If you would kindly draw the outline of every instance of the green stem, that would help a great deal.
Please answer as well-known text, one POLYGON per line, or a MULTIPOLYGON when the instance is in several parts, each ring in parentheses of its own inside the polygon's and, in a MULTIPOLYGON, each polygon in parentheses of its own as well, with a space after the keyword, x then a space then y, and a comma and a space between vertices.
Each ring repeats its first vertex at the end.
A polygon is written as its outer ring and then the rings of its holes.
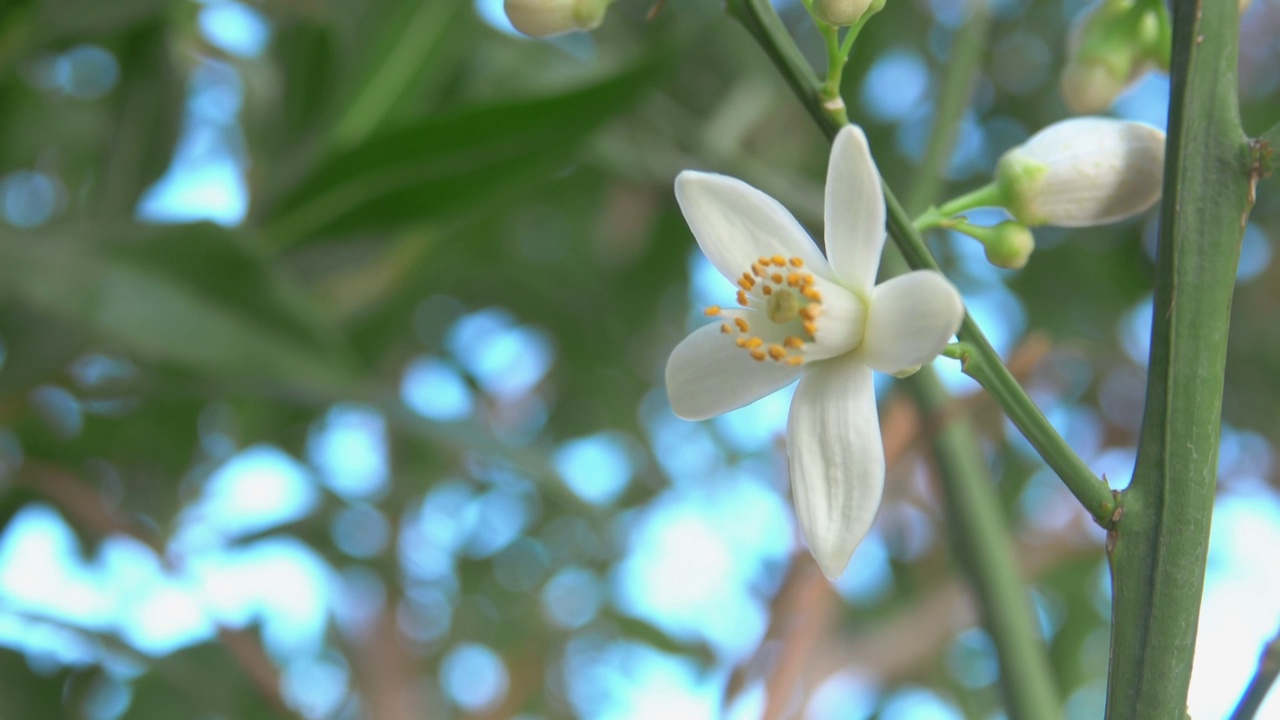
POLYGON ((1000 659, 1001 681, 1009 717, 1018 720, 1046 720, 1062 717, 1061 705, 1034 611, 1019 574, 1006 520, 976 436, 967 420, 944 412, 953 402, 932 368, 927 367, 905 381, 928 427, 936 422, 933 445, 939 468, 939 478, 956 545, 953 553, 966 570, 979 601, 985 627, 990 633, 1000 659))
POLYGON ((1245 692, 1229 720, 1252 720, 1261 706, 1277 676, 1280 676, 1280 634, 1277 634, 1263 649, 1258 662, 1258 667, 1245 692))
POLYGON ((1239 24, 1237 3, 1174 0, 1170 110, 1145 409, 1132 483, 1120 497, 1118 520, 1108 538, 1113 590, 1112 645, 1107 710, 1107 720, 1184 718, 1201 599, 1214 494, 1228 323, 1240 243, 1252 201, 1252 181, 1255 176, 1249 143, 1240 126, 1236 76, 1239 24))
MULTIPOLYGON (((824 112, 817 90, 819 84, 812 70, 801 56, 768 0, 728 0, 728 10, 757 40, 827 137, 831 140, 842 126, 824 112)), ((1066 447, 1057 432, 1009 372, 972 318, 966 315, 958 336, 971 346, 972 353, 983 358, 992 378, 992 383, 988 390, 1024 434, 1039 437, 1057 437, 1062 446, 1066 447)), ((1075 454, 1045 453, 1045 448, 1035 447, 1099 524, 1109 528, 1116 505, 1110 490, 1075 454)), ((915 269, 939 269, 938 263, 888 185, 884 184, 888 232, 909 265, 915 269)))
MULTIPOLYGON (((954 555, 964 568, 979 601, 985 627, 990 633, 1001 663, 1001 683, 1010 717, 1040 720, 1061 718, 1061 702, 1032 604, 1017 570, 1017 563, 1002 506, 973 428, 965 419, 945 412, 953 401, 930 366, 904 381, 927 424, 942 423, 931 434, 948 521, 957 546, 954 555)), ((912 211, 925 206, 936 196, 983 58, 991 19, 987 2, 977 2, 972 17, 957 34, 938 99, 925 156, 909 194, 912 211)), ((898 252, 888 252, 882 266, 882 275, 899 274, 908 268, 898 252)))

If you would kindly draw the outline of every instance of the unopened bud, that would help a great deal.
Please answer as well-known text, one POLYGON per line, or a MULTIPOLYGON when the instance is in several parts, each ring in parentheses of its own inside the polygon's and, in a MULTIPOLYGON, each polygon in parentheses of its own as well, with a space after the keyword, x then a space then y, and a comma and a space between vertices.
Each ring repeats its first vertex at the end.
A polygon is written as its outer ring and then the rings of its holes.
POLYGON ((1035 247, 1034 238, 1030 229, 1016 222, 1004 221, 991 228, 987 238, 983 240, 987 260, 994 266, 1009 269, 1019 269, 1025 266, 1035 247))
POLYGON ((873 0, 816 0, 813 4, 813 12, 816 17, 824 22, 837 27, 853 25, 861 19, 871 5, 873 0))
POLYGON ((1047 224, 1068 227, 1081 227, 1111 223, 1139 214, 1153 205, 1160 198, 1165 149, 1165 134, 1149 125, 1109 118, 1085 117, 1057 122, 1041 130, 1021 145, 1006 152, 997 164, 996 182, 1008 210, 1022 224, 1031 227, 1047 224))
POLYGON ((505 0, 504 9, 509 20, 518 31, 533 37, 548 37, 570 32, 590 30, 599 26, 603 20, 608 6, 612 0, 505 0))
POLYGON ((1060 86, 1065 101, 1075 113, 1094 113, 1106 110, 1120 93, 1161 62, 1165 55, 1160 49, 1168 23, 1163 15, 1140 7, 1130 0, 1104 0, 1082 13, 1073 24, 1068 39, 1067 61, 1064 65, 1060 86))

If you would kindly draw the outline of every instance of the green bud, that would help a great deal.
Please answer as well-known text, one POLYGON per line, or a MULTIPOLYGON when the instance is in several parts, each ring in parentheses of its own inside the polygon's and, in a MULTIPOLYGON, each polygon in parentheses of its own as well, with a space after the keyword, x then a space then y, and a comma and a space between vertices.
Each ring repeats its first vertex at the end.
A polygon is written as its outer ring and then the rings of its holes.
POLYGON ((1030 229, 1016 222, 1004 221, 991 228, 989 236, 984 242, 986 259, 994 266, 1009 269, 1019 269, 1025 266, 1035 247, 1034 238, 1030 229))
POLYGON ((1141 7, 1130 0, 1105 0, 1082 13, 1073 24, 1069 37, 1067 58, 1061 80, 1061 92, 1069 107, 1076 113, 1094 113, 1106 110, 1121 92, 1153 68, 1167 63, 1167 53, 1164 49, 1170 29, 1166 13, 1141 7))

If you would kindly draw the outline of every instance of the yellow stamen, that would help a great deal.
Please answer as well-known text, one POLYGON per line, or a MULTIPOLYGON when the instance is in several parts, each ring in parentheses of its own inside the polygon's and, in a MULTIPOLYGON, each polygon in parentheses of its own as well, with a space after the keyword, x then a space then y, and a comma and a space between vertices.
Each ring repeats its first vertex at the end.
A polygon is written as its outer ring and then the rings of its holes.
POLYGON ((748 338, 739 338, 735 339, 735 345, 740 348, 746 348, 748 343, 748 338))
POLYGON ((761 350, 753 350, 749 352, 751 356, 754 360, 762 362, 766 359, 766 353, 761 350))
POLYGON ((784 280, 783 275, 779 273, 775 273, 770 276, 770 278, 774 284, 782 284, 784 280))
POLYGON ((730 334, 732 331, 732 326, 727 323, 722 323, 720 327, 720 332, 723 334, 730 334))
POLYGON ((763 278, 766 274, 763 268, 760 263, 753 263, 751 267, 752 274, 758 277, 763 278))
POLYGON ((772 287, 768 285, 763 285, 762 290, 763 294, 767 296, 771 295, 772 291, 772 287))
POLYGON ((719 316, 722 312, 720 307, 715 305, 707 307, 704 311, 705 316, 714 317, 719 316))
POLYGON ((770 346, 768 349, 769 356, 776 361, 782 360, 786 355, 786 351, 782 346, 774 344, 770 346))
POLYGON ((786 358, 785 362, 791 366, 798 366, 804 363, 804 358, 800 356, 793 356, 786 358))
POLYGON ((803 339, 793 336, 785 337, 784 344, 785 347, 795 349, 802 349, 804 345, 803 339))
POLYGON ((737 294, 737 303, 742 306, 748 306, 748 298, 747 293, 743 290, 739 290, 737 294))
POLYGON ((740 331, 744 333, 749 332, 750 328, 748 322, 743 318, 739 317, 734 319, 734 323, 740 331))
POLYGON ((738 280, 738 285, 744 290, 750 291, 754 288, 755 282, 754 278, 746 277, 738 280))
POLYGON ((762 339, 758 337, 752 337, 747 340, 746 347, 750 349, 756 349, 761 347, 764 343, 762 339))
POLYGON ((801 291, 801 294, 805 297, 816 302, 821 302, 822 298, 821 294, 811 286, 806 285, 801 291))
POLYGON ((801 283, 802 280, 800 275, 797 273, 790 273, 787 277, 786 281, 788 286, 793 287, 798 287, 801 283))
POLYGON ((782 255, 776 255, 772 257, 772 262, 775 266, 782 267, 786 265, 786 260, 782 255))
POLYGON ((811 321, 807 321, 802 324, 805 331, 808 335, 812 337, 816 337, 816 324, 811 321))
POLYGON ((799 315, 806 320, 813 321, 811 320, 816 320, 819 314, 819 306, 809 305, 799 310, 799 315))
POLYGON ((798 257, 791 257, 789 263, 794 267, 798 268, 803 266, 803 260, 798 257))
POLYGON ((757 261, 761 266, 767 267, 771 264, 771 259, 762 255, 757 261))

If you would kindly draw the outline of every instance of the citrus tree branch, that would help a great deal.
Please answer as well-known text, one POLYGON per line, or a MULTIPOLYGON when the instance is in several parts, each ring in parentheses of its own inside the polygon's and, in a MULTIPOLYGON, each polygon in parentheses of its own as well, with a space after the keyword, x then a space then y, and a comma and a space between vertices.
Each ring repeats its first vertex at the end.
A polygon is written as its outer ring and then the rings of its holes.
POLYGON ((1107 720, 1184 717, 1202 592, 1215 487, 1228 325, 1240 245, 1252 203, 1257 171, 1239 116, 1236 73, 1239 33, 1238 7, 1232 2, 1174 1, 1170 108, 1145 407, 1132 483, 1123 493, 1108 543, 1113 589, 1112 643, 1107 708, 1107 720))

